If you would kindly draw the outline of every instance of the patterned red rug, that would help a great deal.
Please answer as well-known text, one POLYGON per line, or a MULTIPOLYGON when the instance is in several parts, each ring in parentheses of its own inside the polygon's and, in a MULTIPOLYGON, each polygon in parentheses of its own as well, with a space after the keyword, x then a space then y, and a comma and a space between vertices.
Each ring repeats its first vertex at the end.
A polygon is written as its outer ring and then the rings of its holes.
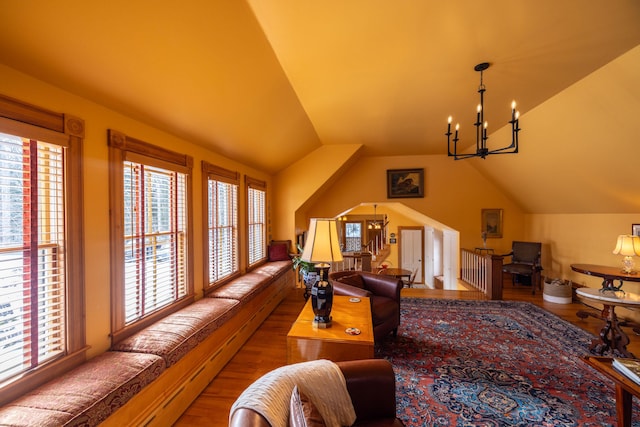
MULTIPOLYGON (((616 425, 614 384, 587 365, 579 357, 587 354, 593 335, 530 303, 501 301, 470 301, 403 298, 401 309, 402 322, 396 339, 388 338, 376 346, 376 356, 392 361, 397 381, 398 415, 407 426, 541 426, 580 426, 599 427, 616 425)), ((634 397, 634 427, 640 426, 640 407, 634 397)))

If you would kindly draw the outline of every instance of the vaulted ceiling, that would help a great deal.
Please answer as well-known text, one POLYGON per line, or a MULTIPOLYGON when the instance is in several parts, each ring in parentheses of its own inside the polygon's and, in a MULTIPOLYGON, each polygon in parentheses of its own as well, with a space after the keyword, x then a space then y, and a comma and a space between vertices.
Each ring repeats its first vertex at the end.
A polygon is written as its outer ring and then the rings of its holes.
MULTIPOLYGON (((510 117, 510 102, 515 99, 523 116, 640 44, 640 2, 633 0, 536 0, 448 1, 328 0, 122 1, 94 2, 83 0, 3 0, 0 16, 0 62, 264 171, 275 173, 322 144, 364 144, 364 155, 417 155, 446 153, 446 117, 451 114, 460 121, 462 138, 471 144, 479 78, 473 67, 480 62, 492 63, 485 73, 487 120, 492 134, 504 126, 510 117)), ((522 143, 544 144, 551 158, 558 142, 553 136, 528 142, 523 131, 522 143)), ((634 82, 631 105, 640 105, 634 82)), ((638 211, 638 203, 616 209, 638 211)), ((478 167, 492 174, 487 160, 478 167)), ((638 80, 636 75, 624 76, 622 82, 638 80)), ((636 125, 625 134, 640 135, 636 125)), ((600 152, 592 162, 603 161, 600 152)), ((533 212, 540 208, 525 206, 533 212)))

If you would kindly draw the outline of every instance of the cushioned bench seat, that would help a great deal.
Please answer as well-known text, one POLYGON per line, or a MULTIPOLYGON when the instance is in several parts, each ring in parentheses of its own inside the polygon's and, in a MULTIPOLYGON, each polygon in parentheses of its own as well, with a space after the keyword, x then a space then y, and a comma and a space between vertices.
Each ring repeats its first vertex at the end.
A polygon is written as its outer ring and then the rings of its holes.
POLYGON ((234 299, 220 298, 212 299, 204 298, 156 322, 150 326, 117 344, 112 347, 112 351, 119 351, 154 354, 163 358, 167 367, 173 365, 192 349, 207 338, 213 332, 234 315, 239 308, 239 301, 234 299))
POLYGON ((288 270, 292 270, 292 263, 290 259, 285 260, 287 261, 276 261, 270 262, 261 266, 255 270, 256 273, 266 275, 270 277, 277 277, 281 275, 288 270))
POLYGON ((88 361, 71 371, 0 408, 0 426, 94 426, 102 423, 106 426, 137 425, 160 426, 173 423, 230 359, 279 303, 294 284, 291 263, 286 261, 265 264, 212 292, 211 298, 203 298, 176 312, 169 315, 112 347, 109 351, 88 361))
POLYGON ((165 370, 164 360, 156 355, 108 351, 90 360, 64 375, 40 387, 5 406, 0 409, 0 424, 12 426, 36 425, 41 426, 77 426, 96 425, 103 421, 112 413, 154 380, 165 370))
POLYGON ((251 272, 241 276, 226 284, 214 290, 207 295, 210 298, 223 298, 234 299, 244 303, 252 299, 274 281, 274 276, 257 272, 251 272))

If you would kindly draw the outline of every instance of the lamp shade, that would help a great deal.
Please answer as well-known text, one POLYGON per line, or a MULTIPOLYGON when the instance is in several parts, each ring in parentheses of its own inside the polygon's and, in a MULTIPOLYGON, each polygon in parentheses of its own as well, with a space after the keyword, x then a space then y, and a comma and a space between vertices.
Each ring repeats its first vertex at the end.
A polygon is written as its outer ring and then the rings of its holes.
POLYGON ((619 235, 616 246, 614 250, 613 249, 613 254, 627 256, 640 256, 640 236, 632 235, 619 235))
POLYGON ((301 257, 303 261, 314 263, 325 263, 338 262, 343 260, 338 236, 336 219, 311 218, 308 235, 301 257))

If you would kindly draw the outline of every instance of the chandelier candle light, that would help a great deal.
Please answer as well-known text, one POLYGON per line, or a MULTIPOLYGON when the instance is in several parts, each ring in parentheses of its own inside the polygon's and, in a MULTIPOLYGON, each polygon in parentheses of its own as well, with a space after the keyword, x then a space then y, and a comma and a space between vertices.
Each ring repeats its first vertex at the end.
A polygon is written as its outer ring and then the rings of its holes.
POLYGON ((376 212, 377 204, 374 204, 374 218, 373 223, 369 223, 368 228, 371 229, 381 229, 381 223, 380 225, 377 221, 377 216, 376 212))
POLYGON ((510 145, 505 147, 493 150, 489 150, 487 146, 487 134, 488 122, 484 120, 484 93, 486 89, 483 83, 483 71, 489 68, 490 64, 486 62, 478 64, 474 68, 475 71, 480 72, 480 85, 478 89, 480 96, 480 103, 477 107, 477 117, 474 125, 476 128, 476 149, 475 153, 459 154, 457 146, 458 141, 459 123, 455 124, 455 132, 453 140, 453 152, 451 148, 451 127, 453 116, 448 117, 447 137, 448 147, 448 156, 453 156, 455 160, 477 157, 484 159, 489 155, 494 154, 509 154, 518 152, 519 113, 516 109, 516 101, 511 102, 511 119, 509 122, 512 127, 512 141, 510 145))
POLYGON ((313 284, 311 290, 311 302, 314 315, 313 326, 319 328, 327 328, 331 327, 331 313, 333 297, 333 289, 331 284, 328 279, 328 272, 331 262, 339 262, 343 260, 337 230, 337 225, 336 220, 332 219, 313 218, 310 220, 309 233, 301 258, 304 261, 317 264, 314 266, 320 270, 320 279, 313 284))

